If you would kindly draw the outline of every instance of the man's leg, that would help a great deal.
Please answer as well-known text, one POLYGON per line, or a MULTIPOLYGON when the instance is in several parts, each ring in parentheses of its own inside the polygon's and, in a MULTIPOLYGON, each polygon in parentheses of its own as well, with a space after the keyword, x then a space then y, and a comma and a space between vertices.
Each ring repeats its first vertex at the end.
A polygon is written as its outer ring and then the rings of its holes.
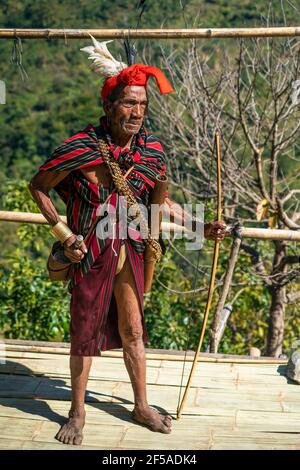
POLYGON ((72 392, 72 401, 71 408, 69 412, 69 418, 66 424, 62 426, 55 438, 66 444, 73 444, 77 445, 81 444, 83 437, 82 430, 85 423, 85 412, 84 407, 85 395, 89 373, 92 362, 92 357, 88 356, 75 356, 71 355, 70 358, 71 380, 72 392))
POLYGON ((171 433, 171 428, 172 418, 169 416, 160 415, 157 411, 149 407, 146 395, 146 365, 144 344, 142 339, 143 333, 142 322, 138 298, 138 293, 136 289, 134 277, 129 260, 127 255, 123 268, 115 278, 114 291, 118 312, 118 326, 120 335, 122 340, 124 361, 133 387, 135 406, 132 415, 135 421, 148 426, 151 430, 164 433, 171 433))

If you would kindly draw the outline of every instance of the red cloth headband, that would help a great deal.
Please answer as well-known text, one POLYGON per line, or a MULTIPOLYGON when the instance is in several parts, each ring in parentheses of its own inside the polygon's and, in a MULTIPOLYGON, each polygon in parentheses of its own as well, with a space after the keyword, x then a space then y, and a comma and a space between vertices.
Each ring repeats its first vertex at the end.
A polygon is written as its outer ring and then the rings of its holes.
POLYGON ((110 94, 119 84, 123 83, 130 86, 136 85, 137 86, 143 86, 147 87, 147 82, 149 77, 152 76, 155 78, 158 87, 161 94, 171 93, 175 91, 166 77, 162 71, 158 68, 153 66, 149 66, 142 64, 134 64, 124 69, 117 75, 106 79, 102 88, 101 95, 104 102, 110 94))

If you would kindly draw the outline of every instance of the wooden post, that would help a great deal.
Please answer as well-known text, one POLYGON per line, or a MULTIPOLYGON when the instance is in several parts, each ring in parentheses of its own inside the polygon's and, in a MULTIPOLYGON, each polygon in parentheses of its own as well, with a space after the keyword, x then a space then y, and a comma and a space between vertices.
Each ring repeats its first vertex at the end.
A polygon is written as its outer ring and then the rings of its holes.
POLYGON ((216 310, 213 320, 212 325, 210 332, 211 341, 210 342, 210 352, 216 353, 225 327, 221 328, 220 327, 222 313, 223 313, 226 300, 230 287, 235 267, 238 257, 241 241, 242 240, 238 238, 234 238, 232 245, 227 269, 224 281, 222 287, 216 310))

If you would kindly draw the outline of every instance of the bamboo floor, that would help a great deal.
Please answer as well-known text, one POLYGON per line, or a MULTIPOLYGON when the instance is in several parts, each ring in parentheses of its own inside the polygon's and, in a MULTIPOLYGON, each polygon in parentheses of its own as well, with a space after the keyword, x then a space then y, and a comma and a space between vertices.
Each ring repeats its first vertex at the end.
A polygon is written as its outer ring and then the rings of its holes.
MULTIPOLYGON (((145 449, 170 450, 187 449, 191 450, 216 449, 300 449, 300 387, 285 377, 286 361, 267 358, 253 359, 246 356, 233 356, 202 354, 182 417, 177 422, 176 415, 184 355, 174 351, 147 350, 147 387, 149 404, 162 412, 168 412, 174 417, 172 434, 166 435, 154 432, 133 422, 130 415, 133 405, 132 389, 123 360, 121 350, 107 351, 100 357, 94 358, 86 395, 86 422, 82 446, 70 446, 59 443, 54 437, 67 417, 71 397, 68 344, 6 340, 2 345, 0 357, 0 449, 74 450, 81 449, 123 450, 145 449)), ((182 383, 186 383, 191 365, 192 355, 188 355, 182 383)))

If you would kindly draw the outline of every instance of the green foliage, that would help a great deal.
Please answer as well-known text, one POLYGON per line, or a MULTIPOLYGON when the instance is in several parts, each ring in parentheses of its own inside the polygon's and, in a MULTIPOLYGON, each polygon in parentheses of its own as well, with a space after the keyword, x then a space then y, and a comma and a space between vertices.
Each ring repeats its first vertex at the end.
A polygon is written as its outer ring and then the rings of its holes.
MULTIPOLYGON (((37 206, 32 197, 28 188, 28 181, 22 180, 16 181, 13 179, 8 179, 3 185, 0 194, 1 205, 4 210, 26 212, 40 213, 37 206)), ((36 224, 26 224, 20 223, 16 229, 16 233, 21 243, 20 245, 23 249, 24 254, 28 249, 34 257, 39 257, 40 253, 46 254, 45 249, 45 242, 49 247, 54 240, 50 233, 48 226, 36 224)))
POLYGON ((145 319, 148 329, 150 337, 149 347, 155 348, 172 349, 185 349, 187 344, 188 336, 188 325, 191 326, 189 315, 191 314, 191 306, 189 301, 182 295, 168 291, 164 286, 171 289, 173 282, 176 278, 176 284, 173 288, 179 291, 190 290, 191 286, 189 280, 185 278, 172 259, 172 257, 169 251, 164 257, 161 263, 157 268, 152 290, 145 298, 145 319))
MULTIPOLYGON (((2 265, 0 269, 0 330, 5 337, 21 339, 67 341, 69 337, 69 298, 66 294, 66 287, 58 283, 52 283, 49 279, 46 270, 46 260, 53 239, 50 235, 48 226, 32 224, 18 224, 16 231, 18 247, 14 246, 6 250, 2 265)), ((7 210, 26 212, 39 212, 37 207, 28 189, 28 182, 23 180, 16 181, 9 178, 2 188, 1 195, 2 207, 7 210)))
POLYGON ((34 340, 61 341, 67 341, 69 337, 69 298, 66 294, 66 288, 57 283, 50 282, 44 267, 39 265, 28 257, 23 256, 18 249, 10 260, 10 272, 7 274, 0 270, 0 329, 6 338, 12 338, 34 340))

